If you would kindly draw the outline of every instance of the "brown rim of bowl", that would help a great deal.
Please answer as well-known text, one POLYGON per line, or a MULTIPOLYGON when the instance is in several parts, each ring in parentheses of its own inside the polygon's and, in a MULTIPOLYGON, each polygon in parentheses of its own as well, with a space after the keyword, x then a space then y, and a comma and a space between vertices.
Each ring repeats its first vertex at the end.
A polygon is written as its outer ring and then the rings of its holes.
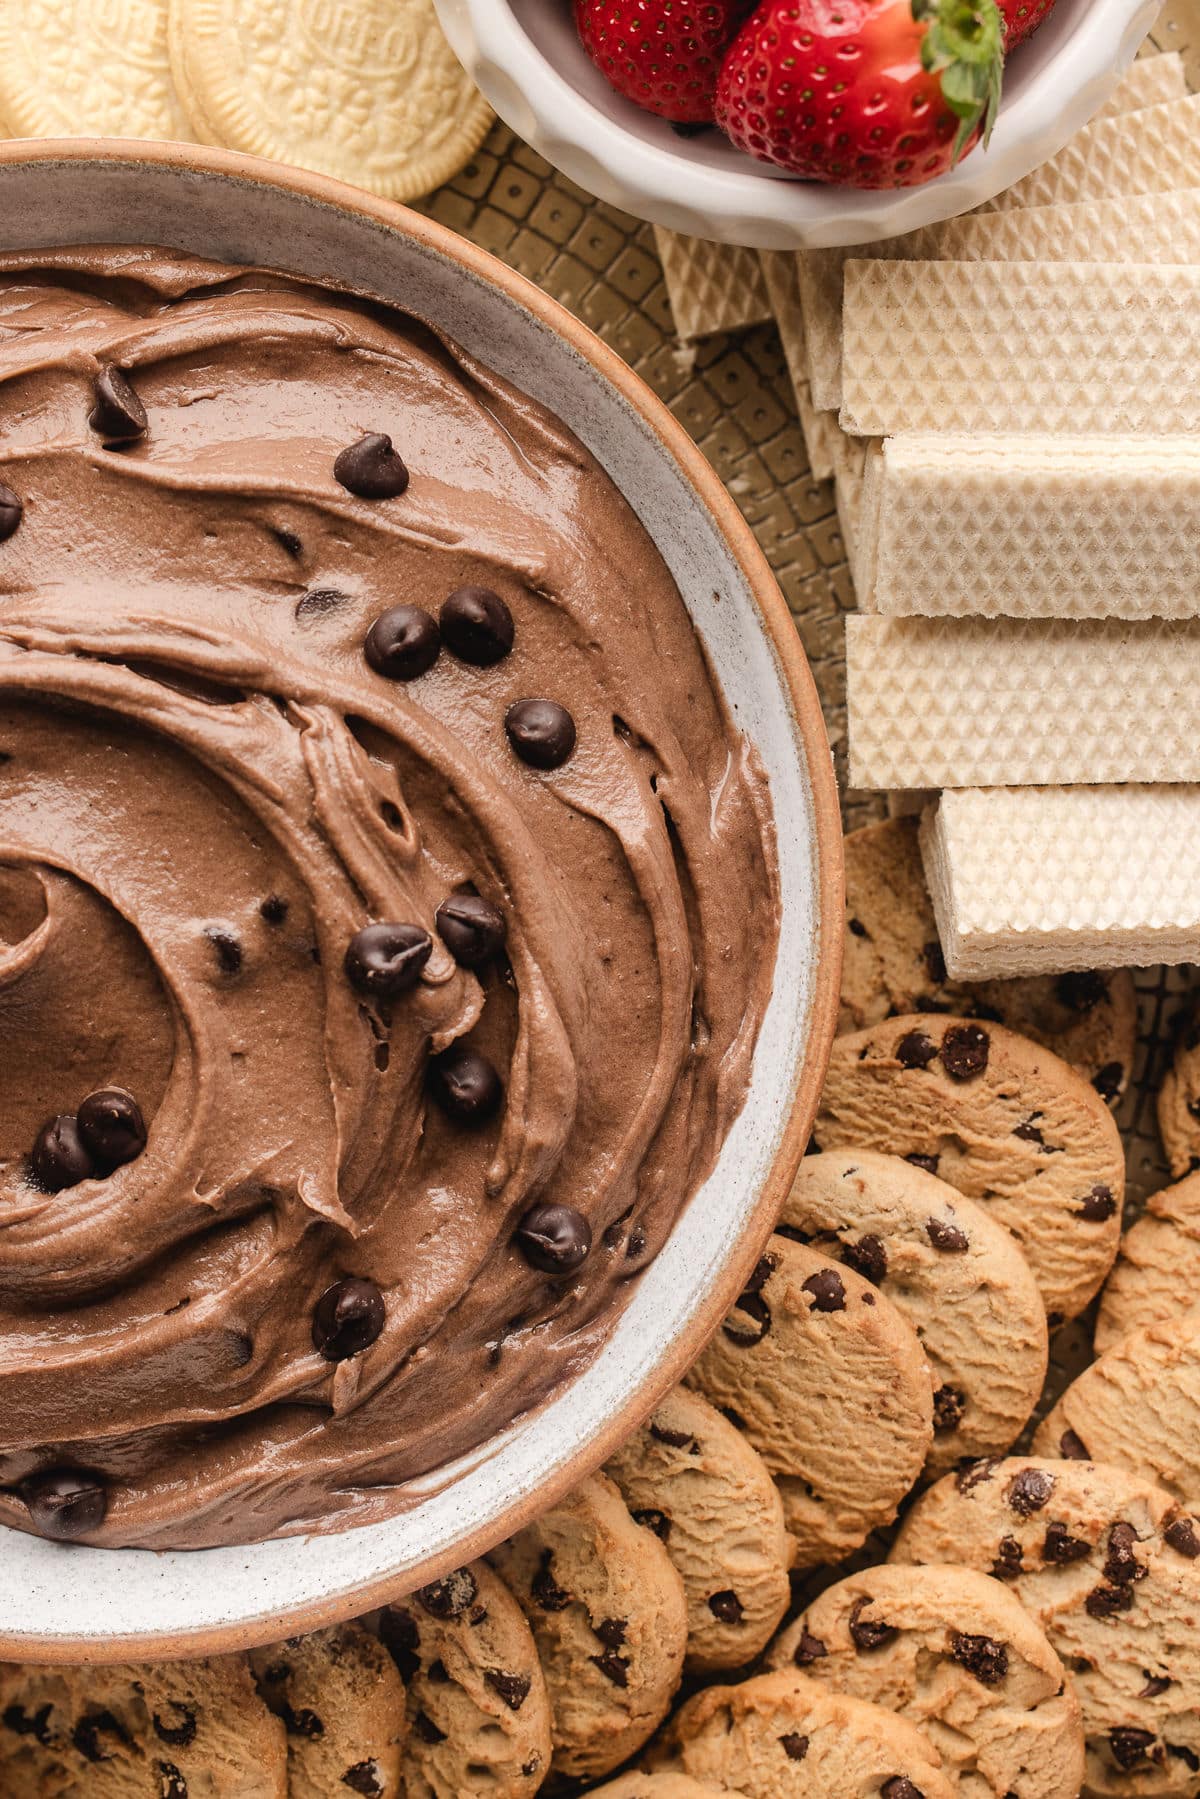
MULTIPOLYGON (((434 1557, 419 1568, 408 1591, 478 1557, 521 1528, 603 1463, 682 1377, 742 1290, 780 1213, 810 1136, 835 1031, 842 961, 844 884, 839 798, 820 700, 795 623, 756 539, 716 472, 669 410, 623 359, 562 305, 488 252, 420 214, 328 177, 238 153, 200 146, 122 139, 16 139, 0 143, 0 170, 16 165, 110 162, 210 174, 256 187, 275 188, 407 236, 498 289, 563 340, 610 384, 653 432, 713 518, 747 580, 786 686, 812 792, 816 863, 815 893, 818 936, 809 1040, 790 1112, 771 1168, 745 1227, 741 1243, 693 1318, 691 1329, 671 1346, 651 1376, 596 1436, 572 1456, 536 1493, 514 1501, 490 1526, 468 1533, 451 1556, 434 1557)), ((48 1639, 0 1636, 0 1658, 58 1663, 192 1658, 230 1652, 331 1626, 399 1598, 394 1578, 376 1577, 321 1600, 233 1624, 131 1637, 48 1639)))

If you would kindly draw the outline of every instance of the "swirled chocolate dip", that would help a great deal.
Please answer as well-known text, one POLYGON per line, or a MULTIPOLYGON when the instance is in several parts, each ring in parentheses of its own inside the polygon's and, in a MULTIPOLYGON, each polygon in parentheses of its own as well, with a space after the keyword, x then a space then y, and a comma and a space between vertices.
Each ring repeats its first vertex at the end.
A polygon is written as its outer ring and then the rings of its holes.
POLYGON ((408 1483, 480 1445, 586 1364, 714 1159, 741 1104, 773 966, 779 908, 769 804, 760 765, 728 715, 663 560, 610 479, 557 419, 409 316, 340 291, 145 250, 99 248, 6 259, 0 269, 0 1519, 26 1529, 114 1545, 203 1546, 374 1521, 405 1506, 408 1483))

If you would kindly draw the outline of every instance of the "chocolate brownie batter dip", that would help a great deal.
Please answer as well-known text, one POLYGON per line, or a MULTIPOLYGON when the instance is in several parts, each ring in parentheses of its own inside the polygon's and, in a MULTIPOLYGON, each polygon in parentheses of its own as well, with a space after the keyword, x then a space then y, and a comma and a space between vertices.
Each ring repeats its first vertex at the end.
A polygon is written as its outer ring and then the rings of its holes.
POLYGON ((773 969, 779 907, 769 805, 761 767, 725 711, 668 570, 624 499, 562 423, 412 318, 344 292, 141 249, 84 249, 0 262, 0 1518, 27 1530, 114 1545, 203 1546, 374 1521, 405 1505, 407 1483, 482 1443, 585 1365, 715 1157, 741 1103, 773 969))

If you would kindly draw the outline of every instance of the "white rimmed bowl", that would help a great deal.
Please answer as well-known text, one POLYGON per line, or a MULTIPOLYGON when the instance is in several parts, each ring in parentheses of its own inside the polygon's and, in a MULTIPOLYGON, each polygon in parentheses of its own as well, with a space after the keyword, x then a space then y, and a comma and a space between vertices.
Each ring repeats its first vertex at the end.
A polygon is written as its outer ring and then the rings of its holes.
POLYGON ((999 121, 988 150, 976 149, 954 171, 923 187, 891 193, 871 193, 794 180, 736 149, 715 131, 687 140, 612 90, 578 44, 569 0, 436 0, 441 24, 460 59, 501 117, 545 158, 590 193, 639 217, 705 239, 781 250, 863 243, 892 236, 969 211, 1013 184, 1057 152, 1101 106, 1131 61, 1159 11, 1159 0, 1059 0, 1048 21, 1010 59, 999 121))
POLYGON ((152 243, 349 282, 393 300, 437 324, 501 374, 555 409, 593 451, 650 529, 679 584, 731 705, 761 753, 771 779, 780 853, 783 911, 777 978, 755 1058, 749 1096, 711 1177, 684 1214, 596 1361, 549 1405, 428 1486, 413 1509, 385 1523, 327 1536, 192 1553, 112 1550, 57 1544, 0 1528, 0 1657, 53 1662, 200 1655, 276 1639, 362 1612, 484 1552, 602 1460, 682 1374, 741 1289, 773 1223, 808 1136, 834 1028, 842 936, 841 843, 836 790, 818 698, 791 618, 754 539, 714 473, 666 410, 627 366, 565 310, 490 256, 427 220, 320 177, 201 147, 81 141, 0 144, 0 247, 13 250, 94 241, 152 243))

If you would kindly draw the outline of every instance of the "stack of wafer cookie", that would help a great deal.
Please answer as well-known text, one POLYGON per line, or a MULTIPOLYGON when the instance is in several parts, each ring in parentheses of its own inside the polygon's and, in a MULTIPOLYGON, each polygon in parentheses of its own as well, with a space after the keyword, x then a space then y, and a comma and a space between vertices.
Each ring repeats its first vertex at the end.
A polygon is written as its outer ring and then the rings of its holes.
MULTIPOLYGON (((1189 94, 1178 55, 1140 59, 1100 114, 1056 158, 977 212, 876 246, 761 257, 762 281, 781 330, 814 475, 834 478, 842 532, 861 610, 846 626, 850 786, 918 797, 926 809, 921 843, 950 974, 970 979, 1200 958, 1200 722, 1192 695, 1200 689, 1200 234, 1200 95, 1189 94)), ((724 252, 700 245, 709 291, 720 285, 724 252)), ((745 278, 738 285, 747 323, 758 317, 761 293, 745 278)), ((668 278, 684 252, 668 244, 668 278)), ((727 273, 722 327, 732 314, 727 273)))

